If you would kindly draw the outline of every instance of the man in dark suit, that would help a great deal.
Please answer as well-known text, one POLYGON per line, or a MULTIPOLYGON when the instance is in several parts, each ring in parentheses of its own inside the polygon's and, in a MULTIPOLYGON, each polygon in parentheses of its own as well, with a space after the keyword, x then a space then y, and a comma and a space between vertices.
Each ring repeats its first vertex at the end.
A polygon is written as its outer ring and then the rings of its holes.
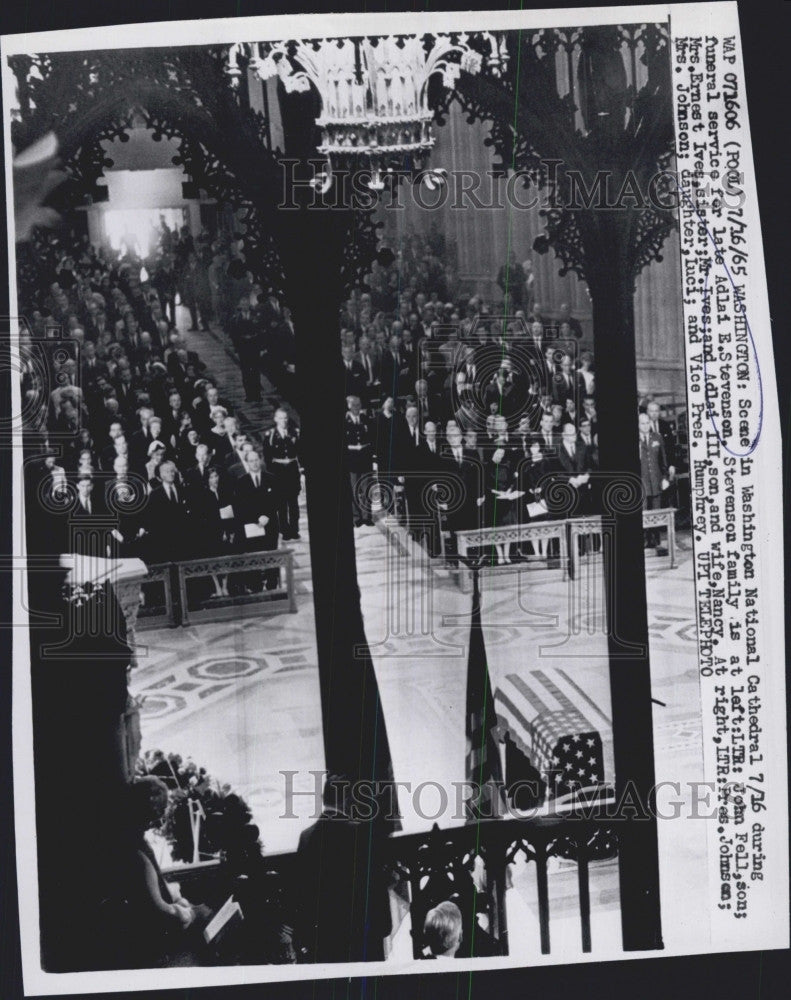
POLYGON ((377 401, 381 393, 381 362, 380 355, 374 352, 372 343, 369 337, 361 336, 359 343, 359 350, 353 359, 362 366, 365 376, 364 402, 369 406, 377 401))
MULTIPOLYGON (((640 413, 638 419, 640 446, 641 476, 644 494, 644 509, 649 510, 661 508, 662 494, 669 487, 668 470, 663 441, 661 435, 651 429, 651 422, 647 413, 640 413)), ((646 531, 646 547, 658 547, 660 542, 657 530, 646 531)))
POLYGON ((419 411, 416 405, 410 403, 406 408, 404 417, 396 431, 396 455, 399 483, 403 486, 407 505, 408 529, 416 539, 422 532, 422 527, 425 515, 421 501, 421 495, 424 485, 423 472, 425 463, 424 452, 424 439, 419 423, 419 411))
MULTIPOLYGON (((245 551, 275 551, 278 547, 279 527, 277 514, 279 499, 274 478, 263 470, 261 456, 253 450, 248 457, 248 472, 237 481, 234 508, 238 521, 238 529, 245 551), (261 529, 261 533, 249 534, 251 529, 261 529)), ((280 569, 264 570, 263 579, 267 590, 275 589, 279 584, 280 569)), ((253 571, 248 578, 248 586, 254 590, 260 589, 261 574, 253 571)))
POLYGON ((667 464, 667 477, 671 484, 675 478, 676 468, 676 459, 677 443, 675 433, 672 425, 660 416, 661 411, 660 404, 651 400, 647 405, 646 410, 652 431, 660 436, 663 442, 665 459, 667 464))
POLYGON ((545 348, 544 358, 541 369, 540 383, 541 395, 548 395, 554 399, 555 385, 555 381, 557 373, 557 359, 558 351, 556 347, 549 346, 545 348))
POLYGON ((438 508, 436 502, 430 499, 429 492, 431 478, 444 472, 444 460, 442 456, 436 423, 428 419, 423 426, 423 440, 421 446, 421 469, 424 478, 421 487, 421 512, 427 521, 424 532, 427 542, 428 552, 435 557, 439 552, 439 543, 437 519, 438 508))
POLYGON ((400 337, 395 333, 390 339, 388 349, 383 353, 381 376, 383 394, 397 399, 402 396, 408 391, 410 367, 401 350, 400 337))
POLYGON ((589 481, 588 452, 584 444, 579 440, 576 427, 571 422, 563 424, 561 440, 556 457, 556 476, 563 479, 576 491, 576 503, 571 504, 567 509, 557 512, 557 516, 571 516, 588 514, 590 510, 589 499, 589 481))
POLYGON ((130 462, 130 467, 136 471, 142 471, 148 459, 148 449, 153 439, 149 427, 149 421, 155 415, 150 407, 140 407, 137 412, 139 423, 138 428, 131 435, 129 440, 130 462))
POLYGON ((361 413, 361 399, 357 396, 350 396, 347 400, 348 410, 345 417, 345 441, 348 467, 351 483, 354 526, 359 528, 364 524, 369 526, 373 524, 370 506, 360 494, 360 481, 373 472, 373 450, 374 444, 372 431, 367 420, 361 413))
POLYGON ((526 348, 535 362, 542 363, 546 346, 544 340, 544 327, 543 322, 539 319, 534 318, 530 325, 529 332, 529 336, 526 342, 526 348))
POLYGON ((189 492, 193 496, 201 490, 208 488, 211 466, 209 449, 206 444, 201 443, 196 446, 195 452, 196 464, 188 469, 184 474, 184 482, 189 492))
POLYGON ((296 904, 296 933, 308 950, 308 960, 312 962, 340 962, 384 959, 384 940, 392 930, 386 882, 384 876, 383 833, 374 821, 364 821, 355 817, 353 792, 350 781, 336 775, 328 775, 325 782, 323 810, 318 820, 300 834, 294 871, 293 897, 296 904))
POLYGON ((585 417, 580 420, 579 431, 579 440, 586 450, 586 460, 588 468, 595 471, 599 468, 598 453, 598 444, 593 434, 590 420, 585 417))
POLYGON ((553 401, 565 407, 566 401, 572 398, 576 403, 578 388, 576 374, 572 367, 572 360, 568 354, 564 354, 561 359, 552 386, 552 393, 553 401))
POLYGON ((106 363, 97 357, 95 344, 91 340, 86 340, 81 349, 81 385, 87 394, 90 391, 99 377, 107 375, 107 367, 106 363))
POLYGON ((237 431, 231 435, 232 449, 219 462, 215 454, 214 462, 234 479, 239 478, 247 473, 247 458, 252 447, 245 432, 237 431))
POLYGON ((144 485, 138 477, 131 478, 129 474, 129 464, 127 458, 119 455, 115 460, 113 466, 113 476, 104 482, 105 507, 117 518, 115 525, 111 528, 108 540, 108 555, 114 558, 132 557, 137 556, 142 534, 141 513, 144 506, 142 502, 144 485))
POLYGON ((188 508, 184 488, 176 482, 177 470, 175 464, 170 459, 161 463, 158 470, 162 484, 151 491, 145 515, 147 533, 146 546, 149 561, 154 563, 173 562, 185 558, 187 551, 186 531, 188 524, 188 508))
POLYGON ((598 423, 595 400, 591 397, 584 397, 582 403, 582 420, 586 419, 590 422, 591 428, 591 433, 592 437, 596 438, 598 434, 598 423))
POLYGON ((448 506, 446 520, 447 526, 451 534, 451 559, 457 559, 457 550, 455 536, 456 532, 480 527, 481 513, 484 497, 483 469, 475 454, 463 447, 461 430, 452 424, 446 431, 447 442, 442 451, 443 468, 444 474, 457 480, 459 489, 457 496, 458 502, 448 506))
POLYGON ((123 417, 127 421, 132 417, 136 409, 137 399, 133 372, 130 367, 119 368, 114 381, 115 394, 119 405, 119 411, 123 417))
POLYGON ((415 320, 415 325, 406 327, 402 330, 401 353, 409 370, 410 381, 414 381, 418 374, 418 360, 419 356, 418 345, 424 334, 417 316, 409 317, 415 320))
POLYGON ((553 417, 551 412, 543 412, 541 415, 539 428, 533 435, 536 439, 540 441, 543 453, 546 458, 553 461, 556 458, 561 441, 561 435, 555 430, 553 417))
POLYGON ((238 353, 243 385, 247 402, 258 402, 261 397, 261 374, 260 355, 262 346, 260 325, 252 312, 249 295, 243 295, 238 302, 238 307, 231 320, 229 328, 229 334, 238 353))
POLYGON ((187 381, 189 376, 188 368, 189 362, 188 352, 183 347, 178 347, 170 353, 167 363, 167 373, 172 381, 179 388, 183 387, 187 381))
POLYGON ((439 420, 441 415, 440 408, 438 400, 430 395, 429 388, 429 382, 425 379, 418 379, 414 386, 415 390, 414 403, 418 409, 418 426, 424 429, 427 422, 431 421, 436 424, 439 420))
POLYGON ((64 551, 85 557, 108 557, 108 539, 112 525, 102 501, 101 491, 94 492, 94 484, 91 475, 81 475, 77 481, 77 495, 67 522, 67 536, 64 542, 64 551))
POLYGON ((515 391, 508 377, 508 367, 501 366, 494 379, 486 388, 484 395, 484 404, 487 412, 505 416, 507 419, 513 417, 519 409, 515 391))
POLYGON ((583 331, 581 325, 577 319, 572 316, 570 306, 566 303, 559 305, 558 316, 558 321, 559 325, 567 323, 574 337, 578 340, 582 339, 583 335, 583 331))
POLYGON ((121 341, 121 344, 127 357, 131 359, 135 358, 141 346, 141 334, 138 319, 131 313, 127 314, 125 335, 121 341))
POLYGON ((181 393, 176 388, 169 393, 167 410, 162 415, 162 428, 163 436, 168 445, 175 451, 178 444, 184 411, 181 393))
POLYGON ((366 372, 361 363, 354 358, 354 344, 344 344, 341 349, 344 372, 344 398, 352 396, 359 397, 362 401, 366 396, 366 372))

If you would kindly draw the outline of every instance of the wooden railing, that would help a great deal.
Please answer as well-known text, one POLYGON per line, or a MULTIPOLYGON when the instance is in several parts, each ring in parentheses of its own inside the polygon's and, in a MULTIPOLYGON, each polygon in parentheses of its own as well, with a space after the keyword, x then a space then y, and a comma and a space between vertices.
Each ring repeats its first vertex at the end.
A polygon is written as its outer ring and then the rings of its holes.
MULTIPOLYGON (((498 526, 456 532, 456 544, 458 555, 463 565, 473 554, 479 558, 494 555, 496 546, 520 545, 521 549, 518 558, 510 563, 498 565, 493 557, 491 564, 501 570, 520 570, 540 564, 541 568, 554 565, 561 569, 564 578, 575 570, 580 561, 602 551, 604 547, 604 537, 616 529, 615 521, 596 514, 565 519, 531 522, 520 525, 498 526), (532 554, 524 550, 528 543, 532 548, 532 554)), ((667 536, 668 568, 676 567, 675 507, 642 511, 644 531, 665 531, 667 536)), ((446 553, 448 533, 440 528, 442 543, 442 555, 446 553)), ((470 573, 462 571, 461 578, 464 589, 468 589, 470 573)))
POLYGON ((182 625, 239 618, 249 614, 279 613, 285 606, 291 614, 297 611, 294 581, 293 551, 288 549, 226 555, 214 558, 196 559, 175 564, 177 572, 182 625), (230 596, 197 598, 189 593, 188 582, 198 579, 209 580, 213 577, 228 577, 233 575, 249 580, 252 585, 247 588, 247 593, 230 596))
POLYGON ((293 554, 291 548, 278 550, 231 554, 149 566, 140 586, 145 598, 137 613, 137 629, 148 629, 240 618, 252 614, 295 613, 297 609, 293 554), (193 583, 204 579, 208 583, 207 593, 202 593, 193 583), (224 584, 229 593, 217 593, 214 581, 224 584))
MULTIPOLYGON (((602 806, 589 806, 584 813, 489 820, 416 834, 393 834, 386 840, 384 855, 391 893, 398 890, 398 881, 406 888, 411 918, 413 957, 422 957, 424 946, 422 929, 429 910, 443 900, 457 901, 465 921, 471 924, 477 911, 488 916, 487 954, 509 955, 509 939, 522 928, 508 929, 506 899, 509 867, 521 856, 535 865, 536 901, 539 930, 537 945, 543 955, 551 952, 551 922, 548 863, 552 857, 576 864, 581 951, 588 954, 594 949, 591 929, 590 864, 593 860, 614 857, 617 853, 617 825, 602 806)), ((165 869, 165 878, 179 883, 184 894, 195 901, 218 899, 244 885, 248 894, 259 894, 288 909, 296 883, 295 872, 299 859, 295 852, 264 857, 254 870, 240 875, 218 861, 165 869)), ((484 955, 475 945, 475 931, 465 926, 464 937, 476 955, 484 955)))
POLYGON ((137 612, 137 629, 147 629, 165 627, 173 627, 178 624, 176 614, 176 602, 174 598, 172 583, 172 564, 166 563, 147 566, 148 573, 138 589, 138 601, 141 590, 145 596, 137 612))

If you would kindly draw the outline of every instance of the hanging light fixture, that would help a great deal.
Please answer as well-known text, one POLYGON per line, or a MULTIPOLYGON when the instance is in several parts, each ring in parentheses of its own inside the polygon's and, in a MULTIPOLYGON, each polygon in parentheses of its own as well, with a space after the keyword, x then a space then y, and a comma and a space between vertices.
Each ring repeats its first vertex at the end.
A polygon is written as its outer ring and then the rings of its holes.
POLYGON ((316 122, 323 135, 317 151, 327 159, 326 184, 330 183, 333 170, 355 168, 370 171, 367 187, 378 191, 384 187, 386 174, 405 169, 419 169, 435 143, 432 125, 433 114, 428 103, 428 83, 433 76, 440 78, 444 87, 451 90, 462 72, 478 74, 486 60, 488 71, 500 76, 509 62, 505 38, 487 32, 388 36, 297 41, 242 43, 230 47, 227 69, 235 86, 241 77, 240 56, 264 82, 278 75, 288 93, 305 92, 314 86, 321 98, 321 113, 316 122))

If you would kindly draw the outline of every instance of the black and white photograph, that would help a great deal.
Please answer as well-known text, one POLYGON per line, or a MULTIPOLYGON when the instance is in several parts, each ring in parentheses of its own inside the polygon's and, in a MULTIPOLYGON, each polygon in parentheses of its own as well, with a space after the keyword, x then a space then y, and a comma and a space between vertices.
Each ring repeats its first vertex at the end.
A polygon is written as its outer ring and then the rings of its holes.
POLYGON ((780 436, 746 111, 739 110, 738 19, 726 3, 716 32, 693 5, 537 12, 250 18, 45 33, 1 39, 13 317, 14 576, 14 750, 17 862, 26 990, 32 995, 375 974, 566 963, 789 946, 785 758, 768 761, 771 741, 784 745, 784 669, 770 653, 783 645, 782 592, 780 485, 755 483, 780 462, 780 436))

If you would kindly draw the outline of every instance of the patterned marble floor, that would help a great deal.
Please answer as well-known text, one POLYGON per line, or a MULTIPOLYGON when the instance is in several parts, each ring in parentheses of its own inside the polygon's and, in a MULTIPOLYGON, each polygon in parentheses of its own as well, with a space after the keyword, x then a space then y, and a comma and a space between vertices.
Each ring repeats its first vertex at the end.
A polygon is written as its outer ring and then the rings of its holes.
MULTIPOLYGON (((316 801, 310 794, 295 799, 292 818, 285 818, 285 771, 297 771, 293 787, 300 792, 315 792, 314 771, 324 770, 312 600, 306 589, 299 594, 297 613, 144 633, 133 690, 143 697, 143 748, 173 750, 200 762, 222 781, 229 781, 249 800, 268 851, 293 850, 301 829, 309 822, 316 801)), ((392 559, 411 564, 408 555, 398 553, 380 524, 357 533, 365 617, 398 781, 436 782, 448 789, 464 778, 464 715, 467 627, 464 619, 470 600, 447 574, 408 575, 393 583, 392 559), (410 629, 396 627, 421 596, 429 612, 410 629)), ((602 731, 608 774, 612 774, 608 686, 603 637, 569 633, 568 587, 558 575, 538 572, 495 576, 484 581, 483 616, 492 681, 515 666, 523 671, 563 669, 586 692, 602 731), (557 625, 541 626, 540 615, 557 615, 557 625)), ((700 780, 700 736, 697 718, 696 652, 690 555, 684 553, 676 570, 651 569, 648 578, 654 696, 665 704, 654 708, 657 779, 671 781, 700 780)), ((685 940, 705 926, 702 900, 678 889, 697 880, 705 849, 705 823, 670 821, 659 823, 665 920, 670 936, 685 940)), ((576 875, 559 867, 549 881, 554 946, 570 957, 579 951, 576 875)), ((593 866, 591 883, 594 940, 612 939, 618 928, 618 867, 612 862, 593 866)), ((513 953, 538 941, 532 868, 519 870, 514 881, 520 936, 512 939, 513 953)), ((400 794, 405 830, 428 828, 440 801, 428 791, 418 799, 424 816, 416 814, 413 797, 400 794)), ((298 561, 303 579, 308 573, 307 541, 302 541, 298 561)))
MULTIPOLYGON (((295 543, 298 587, 297 613, 142 633, 133 690, 143 697, 143 745, 191 756, 220 780, 232 783, 251 805, 267 851, 292 850, 315 808, 314 793, 296 797, 291 818, 285 818, 285 771, 296 772, 294 790, 315 793, 315 773, 324 767, 306 519, 302 508, 301 541, 295 543)), ((450 572, 435 570, 402 531, 386 532, 383 520, 356 533, 364 616, 381 695, 397 780, 412 783, 435 782, 447 789, 464 780, 466 652, 470 600, 450 572)), ((586 710, 602 732, 607 777, 612 777, 612 749, 606 640, 600 626, 603 599, 595 565, 571 587, 556 570, 493 572, 482 579, 482 611, 492 683, 511 671, 563 671, 584 692, 586 710)), ((687 782, 702 779, 695 613, 691 552, 684 548, 673 571, 660 559, 648 559, 647 575, 653 692, 655 745, 657 780, 687 782)), ((705 899, 691 891, 705 862, 705 822, 659 821, 663 911, 666 946, 705 947, 705 899)), ((576 875, 560 865, 549 880, 554 955, 580 955, 576 875)), ((605 862, 592 866, 591 887, 593 942, 620 939, 617 864, 605 862)), ((508 906, 522 930, 511 938, 512 952, 528 960, 536 956, 537 918, 531 869, 517 871, 508 906)), ((219 330, 209 334, 191 334, 220 382, 221 392, 235 401, 242 394, 237 370, 219 330)), ((406 831, 428 828, 440 801, 427 792, 418 800, 424 815, 418 815, 412 796, 399 796, 406 831)), ((259 426, 274 398, 270 392, 258 413, 242 407, 259 426)))

